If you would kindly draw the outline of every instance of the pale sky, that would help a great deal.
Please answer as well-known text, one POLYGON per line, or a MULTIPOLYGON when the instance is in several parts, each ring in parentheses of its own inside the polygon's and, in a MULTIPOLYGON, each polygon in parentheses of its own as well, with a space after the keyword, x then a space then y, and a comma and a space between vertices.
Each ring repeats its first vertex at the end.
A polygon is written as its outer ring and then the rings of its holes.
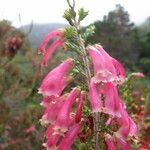
MULTIPOLYGON (((66 0, 0 0, 0 20, 5 19, 12 21, 13 25, 18 27, 19 26, 30 23, 31 23, 32 19, 34 23, 52 23, 56 22, 61 23, 66 23, 65 19, 62 18, 63 13, 67 6, 66 0), (21 17, 21 23, 19 20, 19 13, 21 17)), ((139 24, 143 22, 149 15, 150 17, 150 0, 76 0, 77 6, 77 8, 83 7, 83 5, 86 10, 89 10, 89 15, 85 20, 82 25, 87 25, 97 20, 101 20, 105 14, 106 15, 110 10, 114 10, 116 4, 120 3, 125 9, 129 12, 131 21, 136 22, 134 23, 139 24)))

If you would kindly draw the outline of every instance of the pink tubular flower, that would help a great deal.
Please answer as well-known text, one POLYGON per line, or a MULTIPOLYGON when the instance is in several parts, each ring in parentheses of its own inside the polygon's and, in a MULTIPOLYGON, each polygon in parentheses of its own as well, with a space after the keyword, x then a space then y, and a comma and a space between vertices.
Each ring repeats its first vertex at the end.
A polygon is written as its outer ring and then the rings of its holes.
POLYGON ((105 137, 105 139, 107 147, 108 150, 116 150, 115 147, 113 139, 108 133, 105 137))
POLYGON ((70 78, 67 75, 70 69, 72 68, 73 64, 73 59, 68 59, 66 60, 61 64, 57 67, 48 73, 48 74, 44 79, 42 82, 40 87, 38 93, 41 93, 46 96, 53 96, 58 97, 66 86, 67 86, 68 82, 70 78))
POLYGON ((122 138, 126 138, 128 136, 132 136, 137 137, 138 131, 138 129, 136 125, 132 119, 130 117, 127 112, 123 109, 121 111, 121 118, 118 118, 118 119, 120 126, 119 131, 118 129, 117 134, 120 138, 121 135, 122 138))
POLYGON ((104 104, 104 112, 110 115, 114 116, 121 117, 121 115, 120 110, 123 109, 120 99, 118 94, 117 87, 112 84, 114 83, 105 83, 104 86, 104 93, 103 93, 105 97, 104 104))
POLYGON ((94 73, 94 81, 95 83, 104 82, 104 83, 108 82, 119 81, 121 80, 121 84, 125 78, 125 73, 124 69, 120 63, 109 55, 101 46, 97 44, 97 45, 89 47, 88 50, 93 63, 94 73))
POLYGON ((64 102, 63 99, 63 97, 58 97, 60 98, 57 98, 56 102, 52 104, 50 104, 52 105, 48 107, 45 112, 43 116, 42 115, 41 124, 45 124, 49 123, 54 124, 57 117, 59 111, 64 102))
POLYGON ((95 47, 91 47, 87 50, 89 50, 89 53, 93 63, 94 71, 94 82, 96 82, 96 83, 101 81, 104 82, 108 82, 113 80, 112 72, 115 73, 115 68, 113 67, 113 63, 112 65, 110 58, 109 60, 109 57, 104 57, 100 51, 98 51, 95 47), (109 62, 110 60, 110 64, 109 62))
POLYGON ((54 37, 59 37, 59 39, 62 39, 64 35, 64 33, 63 29, 58 29, 52 32, 47 35, 46 36, 42 42, 38 50, 39 55, 40 54, 43 54, 44 55, 46 51, 46 47, 49 41, 50 40, 54 37))
POLYGON ((46 147, 47 150, 55 149, 56 147, 56 145, 60 137, 61 136, 57 133, 56 135, 54 132, 54 128, 53 130, 54 126, 49 125, 49 126, 46 131, 45 134, 46 139, 47 139, 46 143, 43 143, 43 146, 46 147))
POLYGON ((82 115, 82 110, 83 102, 85 97, 85 93, 83 92, 80 93, 80 98, 79 99, 76 113, 75 118, 75 123, 79 123, 81 121, 82 115))
POLYGON ((99 84, 94 83, 94 82, 92 79, 91 81, 89 89, 90 87, 89 91, 90 89, 89 93, 90 97, 90 102, 92 109, 93 112, 101 112, 102 110, 102 103, 100 97, 100 95, 98 91, 97 86, 99 84))
POLYGON ((41 62, 41 66, 47 66, 47 63, 49 59, 52 55, 57 47, 62 44, 62 42, 59 38, 58 40, 54 41, 47 50, 44 55, 41 62))
POLYGON ((58 150, 71 150, 71 147, 74 142, 76 139, 80 129, 80 125, 78 124, 74 124, 66 134, 64 138, 62 140, 58 148, 58 150))
POLYGON ((79 88, 74 88, 68 96, 66 100, 62 106, 58 114, 56 122, 56 129, 60 129, 62 131, 66 131, 70 125, 72 121, 71 118, 71 112, 72 106, 76 99, 79 94, 80 90, 79 88))

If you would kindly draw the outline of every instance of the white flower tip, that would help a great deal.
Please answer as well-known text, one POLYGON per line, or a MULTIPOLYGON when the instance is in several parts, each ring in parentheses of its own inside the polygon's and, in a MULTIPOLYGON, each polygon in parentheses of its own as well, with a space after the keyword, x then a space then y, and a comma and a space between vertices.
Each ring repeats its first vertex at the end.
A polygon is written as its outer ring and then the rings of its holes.
POLYGON ((41 106, 45 106, 43 102, 40 103, 41 106))
POLYGON ((42 117, 43 118, 39 120, 40 124, 43 126, 47 126, 47 124, 51 123, 47 120, 46 120, 42 117))
POLYGON ((38 88, 38 94, 42 94, 43 93, 41 88, 38 88))
POLYGON ((47 143, 43 143, 42 146, 47 148, 47 143))

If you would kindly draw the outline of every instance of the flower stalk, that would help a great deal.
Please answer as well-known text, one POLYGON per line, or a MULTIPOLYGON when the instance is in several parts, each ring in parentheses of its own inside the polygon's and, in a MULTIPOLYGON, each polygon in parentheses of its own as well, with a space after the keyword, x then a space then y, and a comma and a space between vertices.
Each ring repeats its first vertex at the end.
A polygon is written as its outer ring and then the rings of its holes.
POLYGON ((41 83, 39 90, 39 92, 44 97, 41 103, 45 110, 41 120, 41 124, 47 127, 45 134, 46 141, 43 145, 47 150, 51 149, 64 150, 71 150, 72 146, 77 138, 79 138, 81 143, 84 143, 87 148, 86 142, 90 145, 90 149, 98 150, 107 148, 108 150, 115 147, 115 143, 118 144, 117 148, 122 148, 123 146, 130 150, 130 146, 128 143, 128 136, 135 137, 137 136, 138 130, 136 125, 126 111, 126 107, 119 95, 118 86, 126 80, 126 74, 123 67, 116 59, 112 57, 105 51, 101 45, 97 44, 86 47, 86 38, 94 33, 94 28, 90 27, 82 34, 80 23, 88 14, 83 8, 79 9, 78 15, 75 10, 75 0, 70 3, 70 0, 67 0, 69 9, 64 12, 64 18, 69 22, 70 26, 64 29, 59 29, 48 34, 45 38, 40 46, 39 51, 43 56, 41 64, 42 67, 46 66, 49 60, 57 47, 59 46, 73 52, 74 59, 70 58, 64 61, 58 66, 48 73, 41 83), (47 48, 47 44, 54 37, 58 38, 47 48), (69 85, 72 80, 75 84, 69 85), (68 90, 64 90, 69 86, 68 90), (79 83, 81 78, 82 83, 79 83))
MULTIPOLYGON (((80 33, 80 25, 78 21, 77 22, 75 15, 73 18, 74 23, 73 24, 74 28, 75 27, 77 34, 77 40, 79 41, 79 45, 81 49, 81 55, 84 66, 86 78, 87 86, 90 87, 91 75, 90 67, 87 53, 85 46, 84 41, 80 33)), ((98 130, 99 122, 99 115, 98 113, 94 113, 93 117, 94 129, 94 150, 99 150, 99 130, 98 132, 99 128, 98 130)), ((73 0, 73 4, 72 7, 69 1, 70 0, 67 0, 67 1, 72 12, 75 12, 75 0, 73 0)))

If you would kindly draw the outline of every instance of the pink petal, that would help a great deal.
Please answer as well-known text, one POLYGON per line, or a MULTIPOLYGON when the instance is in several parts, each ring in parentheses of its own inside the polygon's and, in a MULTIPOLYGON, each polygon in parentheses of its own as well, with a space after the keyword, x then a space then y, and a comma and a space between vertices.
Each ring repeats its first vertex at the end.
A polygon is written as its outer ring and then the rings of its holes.
POLYGON ((43 116, 42 117, 41 121, 44 122, 41 124, 44 124, 47 123, 45 124, 49 123, 54 124, 57 117, 58 113, 60 110, 60 109, 62 106, 64 102, 63 99, 63 97, 59 97, 59 99, 58 97, 56 101, 53 105, 52 103, 51 106, 47 108, 43 116))
POLYGON ((125 70, 120 62, 115 59, 111 57, 112 61, 114 65, 118 76, 120 76, 125 77, 126 75, 126 74, 125 70))
POLYGON ((52 104, 51 103, 55 102, 55 99, 57 99, 53 96, 48 97, 50 96, 46 97, 45 96, 40 104, 42 106, 47 108, 48 107, 52 104))
POLYGON ((94 78, 95 82, 101 82, 99 81, 106 82, 110 82, 114 80, 115 80, 116 76, 115 75, 116 72, 111 60, 109 56, 105 55, 103 55, 100 51, 95 48, 91 46, 88 50, 91 58, 92 60, 93 65, 94 69, 94 78))
POLYGON ((138 135, 138 128, 134 121, 132 120, 130 116, 129 115, 130 125, 130 131, 129 136, 132 136, 137 137, 138 135))
POLYGON ((111 117, 110 116, 106 122, 107 127, 109 125, 111 125, 113 118, 111 117))
POLYGON ((116 150, 115 147, 113 139, 110 135, 107 134, 105 138, 106 143, 107 147, 108 150, 116 150))
POLYGON ((121 104, 117 89, 117 87, 112 84, 114 83, 105 83, 104 86, 104 94, 105 98, 104 103, 104 112, 113 116, 121 117, 120 109, 124 109, 121 107, 123 105, 121 104))
POLYGON ((84 92, 81 92, 79 101, 78 102, 77 110, 75 118, 75 123, 79 123, 81 121, 82 115, 82 109, 83 103, 85 96, 84 92))
POLYGON ((95 81, 91 80, 90 85, 90 89, 89 93, 90 97, 90 102, 92 109, 93 112, 98 112, 102 111, 102 103, 100 98, 100 94, 98 93, 97 84, 93 82, 95 81))
POLYGON ((126 138, 128 135, 133 136, 135 136, 136 137, 138 133, 138 129, 136 125, 132 119, 130 117, 127 112, 123 109, 121 111, 121 118, 118 119, 120 126, 119 130, 118 131, 119 135, 126 138))
POLYGON ((67 85, 70 78, 67 75, 71 68, 72 68, 73 64, 73 60, 72 59, 68 59, 66 60, 61 64, 57 67, 48 73, 48 74, 44 79, 42 82, 38 93, 41 93, 46 96, 53 96, 57 97, 61 94, 63 90, 67 85))
POLYGON ((54 132, 54 128, 53 130, 54 126, 49 125, 49 126, 46 131, 45 134, 45 136, 47 139, 46 143, 43 144, 44 148, 45 146, 47 150, 51 149, 56 148, 56 145, 59 140, 60 136, 59 134, 55 134, 54 132))
POLYGON ((95 83, 99 82, 103 82, 105 83, 110 82, 114 82, 121 83, 122 84, 125 79, 125 71, 121 64, 115 59, 113 58, 103 49, 101 45, 96 44, 96 45, 89 47, 88 51, 89 51, 90 56, 92 60, 94 71, 94 79, 95 83))
POLYGON ((50 59, 52 55, 56 49, 56 48, 62 44, 62 42, 59 38, 58 40, 54 41, 47 50, 44 55, 41 63, 41 66, 47 66, 47 61, 48 63, 49 57, 50 59))
POLYGON ((64 37, 63 36, 64 33, 62 29, 57 29, 59 30, 56 30, 52 32, 47 35, 46 36, 42 42, 38 50, 38 53, 41 54, 45 54, 46 50, 46 45, 48 44, 49 40, 50 40, 54 37, 56 36, 60 37, 64 37))
MULTIPOLYGON (((111 73, 115 75, 116 73, 116 71, 111 59, 112 57, 105 51, 101 45, 96 44, 95 46, 98 51, 102 54, 106 62, 106 67, 111 73)), ((99 61, 100 61, 100 60, 99 59, 99 61)))
POLYGON ((70 129, 62 140, 59 146, 58 150, 71 150, 71 147, 72 145, 75 141, 79 132, 80 128, 79 124, 74 124, 70 129))
POLYGON ((69 126, 71 123, 71 119, 70 115, 73 103, 74 103, 78 95, 79 95, 80 89, 76 88, 74 88, 68 96, 66 100, 62 106, 59 112, 56 122, 56 129, 61 129, 63 131, 67 130, 69 126))
POLYGON ((131 147, 130 146, 124 139, 120 138, 116 138, 118 144, 121 148, 121 150, 131 150, 131 147))

